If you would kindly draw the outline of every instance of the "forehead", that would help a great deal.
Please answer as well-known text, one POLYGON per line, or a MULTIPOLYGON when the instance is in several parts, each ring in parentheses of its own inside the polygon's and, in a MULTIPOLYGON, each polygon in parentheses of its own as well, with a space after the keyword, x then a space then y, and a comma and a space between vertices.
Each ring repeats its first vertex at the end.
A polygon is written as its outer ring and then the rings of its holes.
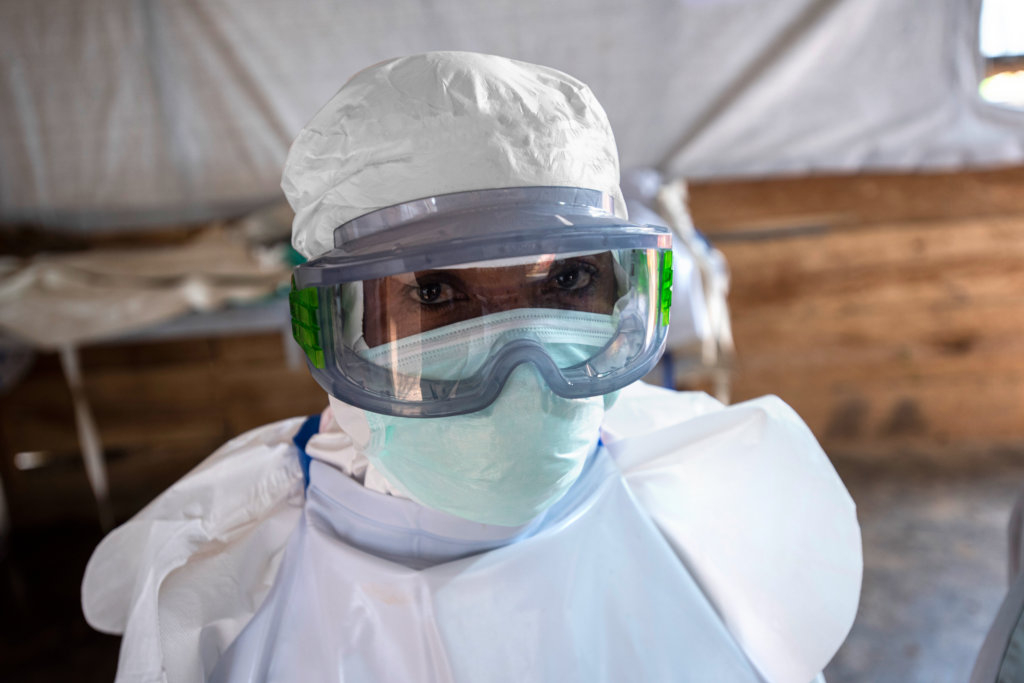
POLYGON ((500 281, 529 281, 547 277, 575 264, 585 263, 598 268, 612 267, 612 257, 609 251, 596 254, 573 255, 568 257, 551 254, 533 257, 523 263, 524 259, 509 259, 483 263, 467 264, 413 272, 390 276, 386 280, 412 283, 426 277, 443 275, 452 279, 467 282, 478 282, 484 285, 500 281))
POLYGON ((385 279, 390 286, 414 285, 435 280, 457 282, 481 290, 507 287, 520 285, 548 277, 552 271, 551 264, 543 265, 535 264, 528 266, 513 266, 486 268, 437 269, 391 276, 385 279))

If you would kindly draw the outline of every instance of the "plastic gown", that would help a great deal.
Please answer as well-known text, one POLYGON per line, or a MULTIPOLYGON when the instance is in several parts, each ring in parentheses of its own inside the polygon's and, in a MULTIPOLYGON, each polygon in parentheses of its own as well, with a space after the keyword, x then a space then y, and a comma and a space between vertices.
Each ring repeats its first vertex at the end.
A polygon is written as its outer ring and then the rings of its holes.
POLYGON ((308 489, 293 440, 302 418, 264 426, 232 440, 102 542, 89 563, 83 585, 83 606, 90 624, 105 632, 124 633, 117 682, 278 681, 686 681, 808 683, 820 672, 845 638, 856 612, 862 570, 860 536, 853 501, 800 417, 772 396, 726 408, 704 394, 674 392, 639 384, 628 387, 604 419, 601 445, 566 496, 531 524, 513 529, 473 523, 368 490, 325 462, 311 461, 308 489))

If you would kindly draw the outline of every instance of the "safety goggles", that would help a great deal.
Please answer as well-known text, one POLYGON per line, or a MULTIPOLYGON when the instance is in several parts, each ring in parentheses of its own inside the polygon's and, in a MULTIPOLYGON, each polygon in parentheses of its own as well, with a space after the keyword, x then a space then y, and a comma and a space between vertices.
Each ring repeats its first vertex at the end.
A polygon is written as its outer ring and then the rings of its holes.
POLYGON ((410 417, 439 417, 479 411, 495 400, 509 375, 522 363, 532 364, 554 393, 570 399, 610 393, 644 376, 657 361, 665 342, 671 298, 671 235, 666 228, 631 224, 614 215, 610 197, 597 191, 569 188, 518 188, 449 194, 388 207, 353 220, 335 230, 335 250, 296 268, 290 298, 294 336, 305 351, 313 377, 326 391, 345 402, 373 412, 410 417))

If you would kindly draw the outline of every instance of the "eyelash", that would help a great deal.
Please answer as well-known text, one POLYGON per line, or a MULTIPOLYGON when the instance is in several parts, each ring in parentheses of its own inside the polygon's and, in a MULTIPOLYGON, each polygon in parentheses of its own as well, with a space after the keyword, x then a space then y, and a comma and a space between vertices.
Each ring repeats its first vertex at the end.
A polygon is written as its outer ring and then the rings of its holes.
POLYGON ((574 261, 570 262, 566 262, 548 281, 555 283, 555 287, 561 292, 576 295, 581 295, 596 286, 597 277, 599 274, 599 269, 594 265, 584 261, 574 261), (577 272, 581 271, 587 276, 587 280, 584 285, 564 288, 557 284, 557 280, 564 275, 577 272))
POLYGON ((421 306, 434 309, 441 309, 447 307, 453 306, 458 299, 456 288, 449 283, 435 280, 419 283, 415 286, 409 286, 407 289, 407 294, 413 301, 421 306), (444 301, 431 301, 425 300, 422 294, 425 290, 436 287, 440 288, 442 293, 437 296, 440 297, 445 291, 446 287, 451 293, 444 301))
MULTIPOLYGON (((584 261, 567 261, 560 264, 554 273, 549 276, 543 283, 543 289, 560 296, 583 297, 597 286, 600 275, 600 269, 591 263, 584 261), (558 279, 566 275, 582 272, 586 278, 585 284, 565 287, 558 284, 558 279)), ((460 297, 458 288, 449 283, 442 280, 428 280, 406 287, 407 296, 420 306, 440 312, 455 306, 457 302, 466 297, 460 297), (446 288, 452 293, 443 301, 426 301, 422 295, 423 291, 438 286, 443 294, 446 288)))

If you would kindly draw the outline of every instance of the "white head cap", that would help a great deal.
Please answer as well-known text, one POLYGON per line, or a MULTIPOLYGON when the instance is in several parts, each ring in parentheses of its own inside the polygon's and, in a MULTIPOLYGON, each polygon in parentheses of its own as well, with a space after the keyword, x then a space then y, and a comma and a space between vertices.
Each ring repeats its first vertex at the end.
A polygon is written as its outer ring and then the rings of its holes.
POLYGON ((618 159, 613 135, 604 111, 587 86, 557 70, 495 56, 463 52, 436 52, 390 60, 366 69, 351 78, 300 133, 290 149, 281 184, 294 211, 293 246, 307 258, 315 258, 334 248, 333 230, 345 222, 384 207, 421 198, 462 191, 529 186, 569 186, 603 191, 613 196, 617 213, 625 218, 625 206, 620 192, 618 159))

